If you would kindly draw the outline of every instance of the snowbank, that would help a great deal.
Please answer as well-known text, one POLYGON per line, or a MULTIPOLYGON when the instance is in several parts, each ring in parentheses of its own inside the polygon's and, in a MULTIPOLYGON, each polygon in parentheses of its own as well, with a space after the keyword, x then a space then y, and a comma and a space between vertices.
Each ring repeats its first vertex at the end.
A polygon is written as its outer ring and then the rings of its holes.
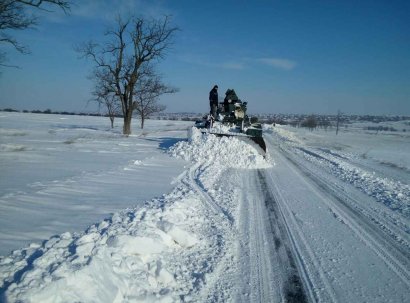
POLYGON ((198 296, 194 292, 212 262, 207 262, 218 250, 215 235, 209 232, 211 223, 201 201, 189 190, 185 192, 179 188, 161 199, 150 202, 144 208, 123 211, 115 214, 110 218, 92 226, 80 235, 65 233, 53 237, 41 245, 33 244, 27 248, 14 251, 11 255, 0 260, 0 290, 6 290, 5 295, 8 301, 40 302, 171 302, 183 300, 189 302, 191 297, 198 296))
POLYGON ((169 151, 171 155, 188 161, 201 162, 206 159, 215 165, 234 168, 253 169, 270 167, 271 163, 262 156, 253 145, 256 145, 249 138, 243 137, 219 137, 212 134, 203 133, 198 129, 194 127, 189 129, 188 136, 188 141, 181 141, 171 147, 169 151))

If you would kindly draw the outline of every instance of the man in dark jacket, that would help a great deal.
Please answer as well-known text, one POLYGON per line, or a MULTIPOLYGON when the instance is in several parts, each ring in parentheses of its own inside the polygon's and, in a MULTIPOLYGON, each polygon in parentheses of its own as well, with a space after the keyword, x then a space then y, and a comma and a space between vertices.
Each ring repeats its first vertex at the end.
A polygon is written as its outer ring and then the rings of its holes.
POLYGON ((218 87, 216 84, 212 89, 209 94, 210 108, 210 113, 215 119, 216 117, 217 110, 218 104, 218 87))

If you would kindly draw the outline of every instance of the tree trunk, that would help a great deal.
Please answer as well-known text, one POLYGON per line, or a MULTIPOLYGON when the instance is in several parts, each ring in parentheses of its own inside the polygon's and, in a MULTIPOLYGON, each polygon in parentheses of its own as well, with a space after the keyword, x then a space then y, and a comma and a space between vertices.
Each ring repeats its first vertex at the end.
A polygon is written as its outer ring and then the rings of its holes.
POLYGON ((126 113, 126 115, 124 117, 123 134, 126 135, 130 135, 131 133, 131 127, 132 111, 130 110, 129 109, 126 113))
POLYGON ((114 118, 115 118, 112 114, 110 117, 111 125, 112 130, 114 127, 114 118))
POLYGON ((141 117, 141 129, 145 128, 144 127, 145 118, 142 116, 141 117))

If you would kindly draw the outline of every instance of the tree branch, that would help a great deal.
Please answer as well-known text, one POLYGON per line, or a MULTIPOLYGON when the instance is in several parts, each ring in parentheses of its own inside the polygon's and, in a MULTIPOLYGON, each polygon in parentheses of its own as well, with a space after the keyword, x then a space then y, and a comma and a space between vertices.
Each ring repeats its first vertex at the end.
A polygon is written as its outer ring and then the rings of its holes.
POLYGON ((19 2, 19 3, 38 8, 45 11, 52 12, 49 10, 47 10, 41 7, 44 3, 49 4, 56 5, 62 9, 66 14, 71 10, 71 5, 69 1, 57 0, 15 0, 15 2, 19 2))

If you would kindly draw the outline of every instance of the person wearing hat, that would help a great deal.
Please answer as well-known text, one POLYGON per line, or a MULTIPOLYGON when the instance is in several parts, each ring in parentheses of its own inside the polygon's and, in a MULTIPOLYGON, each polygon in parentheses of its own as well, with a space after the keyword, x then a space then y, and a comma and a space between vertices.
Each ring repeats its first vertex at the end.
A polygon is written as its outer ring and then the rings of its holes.
POLYGON ((210 108, 210 113, 213 117, 215 120, 217 111, 218 103, 218 85, 215 85, 212 89, 209 94, 210 108))

